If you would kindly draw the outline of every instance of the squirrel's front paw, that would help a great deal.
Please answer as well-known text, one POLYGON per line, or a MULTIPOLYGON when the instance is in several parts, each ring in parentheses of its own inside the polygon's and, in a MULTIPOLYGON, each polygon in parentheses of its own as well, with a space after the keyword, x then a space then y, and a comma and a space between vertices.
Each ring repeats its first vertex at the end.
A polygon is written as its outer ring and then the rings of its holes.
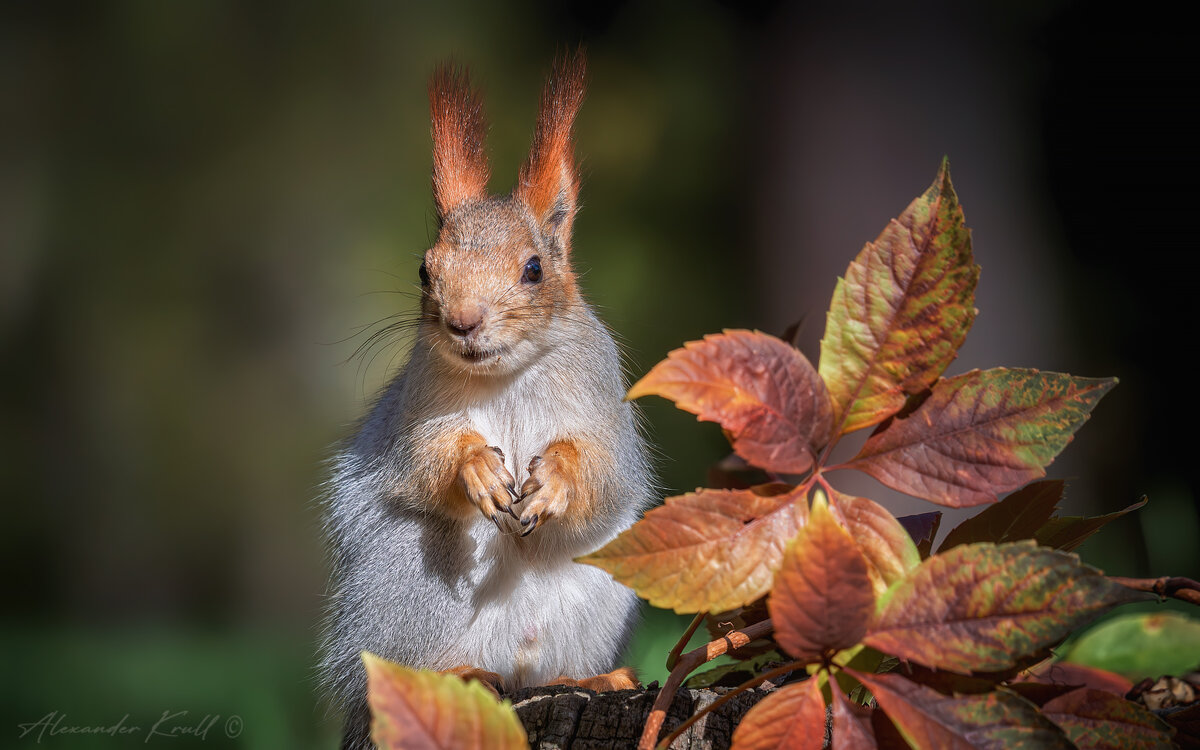
POLYGON ((550 518, 565 513, 571 499, 572 489, 565 473, 560 466, 561 459, 553 453, 545 456, 535 456, 528 465, 529 477, 523 484, 518 502, 521 510, 520 523, 523 528, 521 536, 526 536, 532 532, 550 518))
POLYGON ((515 480, 504 465, 504 454, 499 447, 480 445, 463 463, 458 479, 461 488, 469 501, 478 507, 481 512, 499 527, 498 512, 506 512, 514 518, 518 518, 512 507, 512 502, 519 497, 515 489, 515 480))

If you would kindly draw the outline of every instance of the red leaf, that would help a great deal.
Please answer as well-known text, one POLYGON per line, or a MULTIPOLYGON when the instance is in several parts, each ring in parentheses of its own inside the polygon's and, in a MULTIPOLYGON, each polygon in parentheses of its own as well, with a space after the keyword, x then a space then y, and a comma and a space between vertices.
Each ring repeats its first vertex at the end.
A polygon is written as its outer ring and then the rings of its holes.
POLYGON ((874 695, 879 705, 913 747, 961 750, 980 748, 1072 748, 1071 744, 1054 724, 1040 715, 1035 706, 1008 692, 1000 691, 976 695, 948 696, 910 681, 897 674, 868 675, 855 672, 853 676, 860 680, 874 695))
POLYGON ((1144 506, 1147 501, 1145 497, 1133 504, 1120 511, 1094 517, 1054 517, 1047 521, 1036 533, 1036 539, 1040 545, 1068 551, 1073 551, 1088 538, 1110 522, 1144 506))
POLYGON ((890 585, 903 577, 921 562, 920 554, 912 538, 903 526, 884 508, 871 500, 842 494, 835 491, 831 495, 835 502, 832 507, 843 521, 847 530, 868 562, 868 572, 876 595, 882 595, 890 585))
POLYGON ((818 493, 807 522, 785 550, 768 603, 768 608, 775 627, 775 640, 795 658, 816 661, 836 651, 854 646, 862 639, 875 604, 866 561, 854 541, 833 516, 822 494, 818 493))
POLYGON ((1080 688, 1046 703, 1042 710, 1044 715, 1062 728, 1078 748, 1122 750, 1130 748, 1171 748, 1171 728, 1143 706, 1107 692, 1085 688, 1080 688))
POLYGON ((871 711, 859 706, 851 704, 835 683, 831 683, 832 705, 832 750, 874 750, 876 746, 875 735, 871 723, 871 711))
POLYGON ((873 648, 926 666, 969 674, 973 671, 993 671, 1010 667, 1020 658, 1057 643, 1071 631, 1117 604, 1143 599, 1147 596, 1112 582, 1095 569, 1081 564, 1077 557, 1038 546, 1030 541, 996 546, 985 543, 960 546, 927 559, 883 596, 864 642, 873 648))
POLYGON ((794 537, 807 516, 807 499, 789 493, 791 486, 778 484, 746 490, 704 490, 678 497, 667 498, 664 505, 647 512, 643 518, 603 548, 577 560, 604 569, 655 606, 674 609, 680 613, 727 611, 753 602, 770 590, 774 574, 782 559, 784 547, 794 537))
POLYGON ((368 700, 372 714, 372 739, 381 749, 390 750, 526 750, 528 744, 524 730, 508 701, 499 702, 477 681, 466 682, 455 676, 407 668, 364 652, 363 658, 368 680, 368 700))
POLYGON ((819 370, 830 390, 839 434, 871 426, 901 409, 907 396, 929 387, 954 358, 974 319, 973 297, 980 269, 972 260, 970 237, 949 176, 948 163, 944 161, 932 186, 859 253, 835 288, 823 338, 819 370))
POLYGON ((1044 468, 1063 449, 1103 395, 1117 382, 1030 370, 997 368, 940 380, 923 402, 904 418, 898 418, 871 437, 848 467, 860 469, 892 488, 946 506, 961 507, 996 501, 998 494, 1044 475, 1044 468))
POLYGON ((756 466, 779 473, 802 474, 811 468, 817 452, 828 442, 832 428, 832 409, 824 382, 801 352, 790 345, 766 333, 732 330, 685 344, 683 348, 673 351, 630 389, 627 398, 632 399, 655 394, 674 401, 677 407, 697 415, 701 420, 719 422, 729 436, 736 452, 756 466))
POLYGON ((1055 511, 1057 504, 1062 500, 1065 482, 1059 480, 1046 480, 1033 483, 1015 492, 952 529, 939 547, 940 553, 962 544, 977 542, 989 542, 998 543, 1031 539, 1055 511))
POLYGON ((826 712, 818 678, 812 677, 801 683, 787 685, 767 696, 745 714, 733 735, 731 750, 821 750, 825 736, 826 712))

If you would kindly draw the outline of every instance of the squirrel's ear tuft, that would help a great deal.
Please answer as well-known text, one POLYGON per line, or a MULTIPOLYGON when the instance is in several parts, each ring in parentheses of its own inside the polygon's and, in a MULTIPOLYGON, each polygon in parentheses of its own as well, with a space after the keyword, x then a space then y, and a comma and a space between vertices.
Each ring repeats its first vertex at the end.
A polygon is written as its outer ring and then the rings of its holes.
POLYGON ((467 71, 448 64, 443 64, 437 68, 429 84, 433 147, 433 191, 439 222, 457 205, 466 199, 481 199, 486 197, 489 168, 484 146, 486 123, 479 94, 471 89, 467 71))
POLYGON ((545 233, 558 236, 564 249, 568 243, 579 190, 579 182, 574 163, 572 136, 573 123, 584 96, 585 57, 581 47, 573 56, 562 55, 558 58, 543 92, 532 148, 528 159, 521 169, 516 195, 528 206, 545 233))

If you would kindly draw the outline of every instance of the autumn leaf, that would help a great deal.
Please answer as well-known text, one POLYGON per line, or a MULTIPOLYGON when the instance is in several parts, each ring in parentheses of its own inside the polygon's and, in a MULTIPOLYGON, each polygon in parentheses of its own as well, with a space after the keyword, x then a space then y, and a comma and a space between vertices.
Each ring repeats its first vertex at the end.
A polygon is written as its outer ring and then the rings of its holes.
POLYGON ((1035 538, 1041 545, 1067 551, 1073 551, 1088 538, 1110 522, 1144 506, 1147 501, 1145 497, 1139 501, 1119 511, 1095 517, 1052 517, 1036 533, 1035 538))
POLYGON ((372 714, 372 740, 381 748, 388 750, 526 750, 528 744, 524 730, 508 701, 500 702, 477 681, 466 682, 454 676, 403 667, 364 651, 362 656, 368 679, 368 700, 372 714))
POLYGON ((871 722, 871 711, 851 704, 835 684, 831 689, 832 701, 832 750, 875 750, 876 742, 871 722))
POLYGON ((703 490, 669 499, 601 549, 577 560, 603 569, 655 606, 674 609, 678 613, 730 610, 747 604, 768 593, 785 547, 806 520, 808 502, 802 495, 790 494, 791 486, 776 484, 745 490, 703 490))
POLYGON ((1038 546, 1030 541, 998 545, 983 543, 960 546, 926 560, 883 596, 863 642, 881 651, 936 669, 947 669, 963 673, 1006 669, 1019 659, 1056 643, 1073 630, 1116 605, 1149 597, 1107 580, 1098 570, 1081 564, 1077 557, 1038 546))
POLYGON ((819 372, 829 388, 839 435, 874 425, 900 410, 908 395, 927 389, 953 360, 975 317, 973 301, 980 268, 972 260, 970 235, 950 179, 948 162, 944 160, 932 186, 886 227, 876 240, 866 245, 836 284, 821 345, 819 372))
POLYGON ((1000 543, 1034 538, 1037 532, 1051 517, 1063 496, 1065 482, 1058 480, 1047 480, 1030 484, 961 523, 949 532, 938 549, 940 553, 962 544, 985 541, 1000 543))
POLYGON ((910 534, 891 513, 873 501, 832 491, 833 509, 840 517, 850 535, 866 559, 873 589, 877 595, 882 595, 890 585, 902 578, 922 561, 919 552, 910 534))
POLYGON ((848 466, 866 472, 891 488, 946 506, 961 507, 996 501, 999 494, 1044 475, 1044 469, 1063 449, 1103 395, 1116 383, 1116 379, 1090 379, 1033 370, 997 368, 983 371, 977 370, 939 381, 925 399, 910 414, 897 419, 872 436, 848 466))
POLYGON ((733 736, 730 750, 820 750, 823 746, 825 735, 826 713, 818 679, 813 677, 801 683, 786 685, 760 701, 744 715, 733 736))
POLYGON ((674 401, 677 407, 697 415, 700 420, 718 422, 728 435, 736 452, 756 467, 780 473, 801 474, 811 469, 817 452, 828 442, 832 426, 832 410, 825 384, 803 354, 790 345, 766 333, 732 330, 687 343, 681 348, 673 351, 630 389, 626 398, 632 399, 655 394, 674 401))
POLYGON ((1073 748, 1059 728, 1040 714, 1035 706, 1013 694, 1003 690, 971 695, 944 695, 930 688, 914 683, 895 673, 871 675, 856 672, 852 674, 873 693, 879 705, 913 747, 951 750, 1027 748, 1073 748))
POLYGON ((775 639, 785 651, 798 659, 815 662, 836 651, 854 646, 861 640, 874 609, 875 603, 866 560, 850 535, 836 520, 822 493, 817 491, 807 522, 786 548, 768 602, 768 608, 775 627, 775 639))
POLYGON ((1077 747, 1098 750, 1122 750, 1140 748, 1172 748, 1171 728, 1143 706, 1107 692, 1088 688, 1080 688, 1046 703, 1042 710, 1043 714, 1060 727, 1077 747))

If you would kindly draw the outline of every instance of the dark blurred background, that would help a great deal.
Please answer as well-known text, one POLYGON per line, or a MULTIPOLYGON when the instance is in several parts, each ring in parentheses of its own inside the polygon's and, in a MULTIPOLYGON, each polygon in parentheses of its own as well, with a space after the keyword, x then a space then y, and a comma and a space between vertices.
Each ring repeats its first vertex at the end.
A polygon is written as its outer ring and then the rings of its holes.
MULTIPOLYGON (((411 308, 419 256, 433 236, 425 78, 447 56, 469 64, 487 94, 496 191, 508 190, 528 146, 540 87, 554 53, 586 42, 592 81, 577 133, 586 178, 574 245, 584 288, 625 341, 634 378, 683 342, 728 327, 778 331, 803 318, 801 345, 815 363, 832 285, 856 252, 933 179, 940 157, 949 155, 983 270, 975 328, 951 372, 1008 364, 1122 379, 1049 474, 1071 479, 1068 512, 1110 512, 1149 494, 1150 504, 1084 546, 1083 558, 1117 575, 1200 575, 1191 349, 1195 339, 1196 51, 1183 17, 1110 3, 1018 2, 882 4, 688 3, 168 3, 145 1, 103 3, 6 2, 0 9, 0 478, 4 501, 0 537, 6 580, 0 620, 2 735, 21 747, 34 743, 17 725, 51 716, 70 726, 141 725, 134 739, 41 734, 45 747, 126 747, 169 711, 162 728, 211 725, 204 746, 333 747, 335 733, 315 699, 310 668, 325 579, 316 504, 326 458, 405 356, 406 341, 355 358, 356 347, 385 317, 411 308)), ((727 451, 719 430, 652 398, 645 404, 668 493, 703 485, 707 465, 727 451)), ((653 680, 678 631, 676 615, 651 612, 630 657, 653 680)), ((842 487, 888 500, 897 514, 931 509, 847 475, 842 487)))

